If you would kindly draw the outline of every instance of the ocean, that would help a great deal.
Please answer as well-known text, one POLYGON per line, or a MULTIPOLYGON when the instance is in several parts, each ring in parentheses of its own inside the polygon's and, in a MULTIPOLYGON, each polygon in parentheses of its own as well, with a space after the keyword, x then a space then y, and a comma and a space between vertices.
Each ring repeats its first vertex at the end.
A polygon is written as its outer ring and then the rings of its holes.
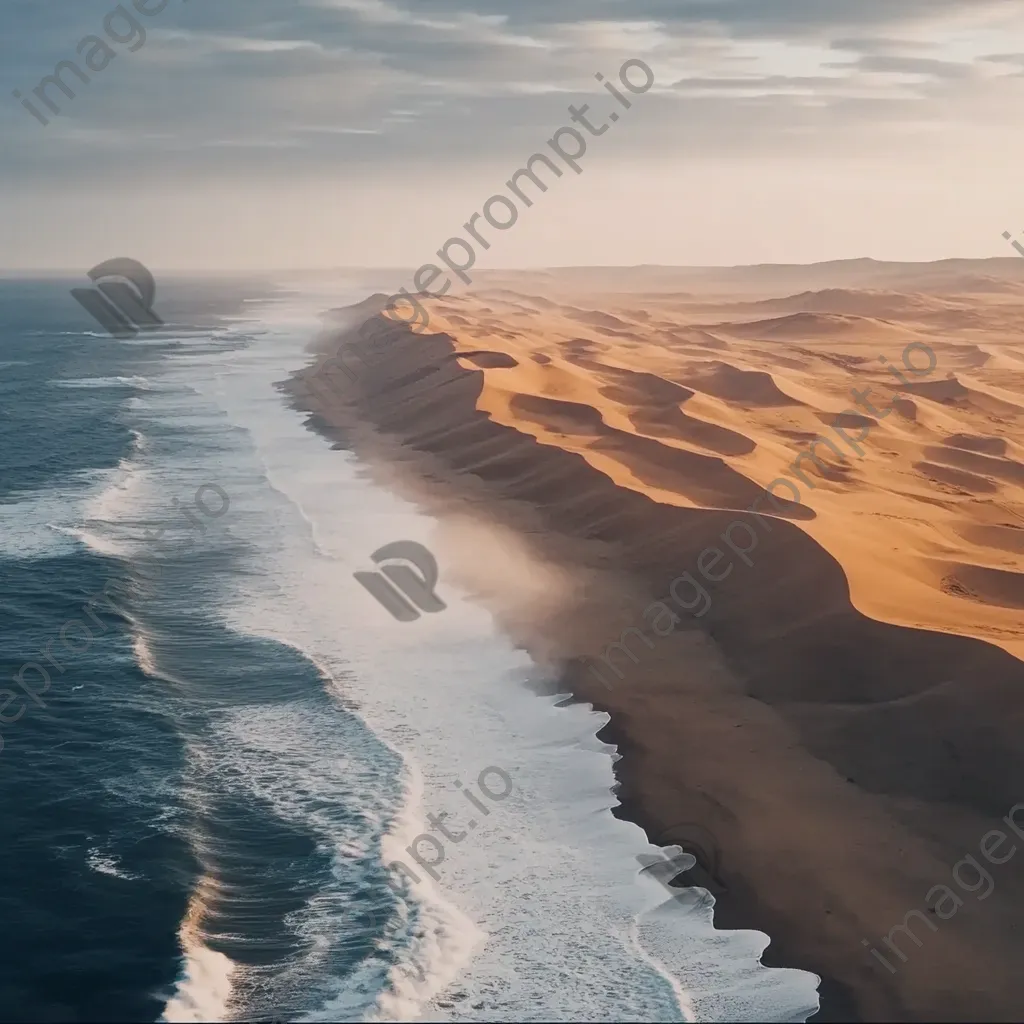
POLYGON ((759 965, 765 934, 714 930, 712 899, 699 888, 670 893, 636 859, 659 854, 637 826, 614 818, 614 749, 596 738, 607 719, 588 705, 542 694, 552 681, 440 572, 445 611, 406 624, 392 619, 353 578, 377 548, 399 539, 450 546, 452 532, 382 486, 354 455, 310 431, 274 385, 303 364, 323 309, 360 300, 375 287, 340 277, 330 285, 286 280, 158 281, 157 310, 173 328, 116 341, 93 323, 67 292, 80 281, 0 279, 0 660, 7 690, 0 690, 3 960, 0 969, 0 1021, 803 1020, 817 1007, 814 976, 759 965))

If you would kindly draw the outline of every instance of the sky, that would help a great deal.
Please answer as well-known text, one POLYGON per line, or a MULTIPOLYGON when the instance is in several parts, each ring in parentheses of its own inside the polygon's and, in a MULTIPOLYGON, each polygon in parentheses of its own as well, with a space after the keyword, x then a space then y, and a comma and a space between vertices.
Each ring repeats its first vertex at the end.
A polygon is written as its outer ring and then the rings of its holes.
MULTIPOLYGON (((489 249, 478 246, 477 268, 636 264, 723 265, 865 257, 914 260, 1013 255, 1001 232, 1024 236, 1024 2, 1020 0, 133 0, 0 0, 0 72, 6 84, 0 109, 0 268, 83 269, 111 256, 131 256, 154 268, 186 270, 420 266, 481 210, 533 153, 544 152, 564 171, 502 230, 484 223, 489 249), (562 127, 574 127, 587 144, 576 174, 548 143, 562 127), (59 62, 71 60, 89 77, 85 84, 65 67, 72 100, 52 85, 43 90, 57 114, 32 92, 59 62), (570 120, 569 105, 587 105, 597 136, 570 120), (630 93, 619 78, 624 62, 628 80, 648 89, 630 93), (610 82, 631 105, 627 108, 604 87, 610 82)), ((570 152, 576 141, 563 132, 559 144, 570 152)))

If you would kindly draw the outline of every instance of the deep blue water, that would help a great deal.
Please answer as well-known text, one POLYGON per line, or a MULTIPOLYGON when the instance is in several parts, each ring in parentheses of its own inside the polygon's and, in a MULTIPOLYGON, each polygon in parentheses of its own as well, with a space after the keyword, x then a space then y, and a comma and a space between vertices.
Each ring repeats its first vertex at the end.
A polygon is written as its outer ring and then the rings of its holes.
MULTIPOLYGON (((119 341, 106 336, 67 295, 74 282, 0 280, 0 686, 0 818, 4 830, 0 850, 0 1021, 156 1021, 176 994, 233 1017, 293 1017, 318 1002, 316 992, 370 950, 377 922, 354 911, 344 945, 332 951, 301 911, 341 882, 381 900, 383 878, 340 879, 323 827, 286 813, 235 778, 243 770, 221 759, 218 731, 234 710, 274 707, 321 718, 369 760, 382 758, 360 724, 328 698, 316 669, 292 648, 232 631, 217 612, 226 581, 258 564, 236 517, 257 517, 261 481, 239 469, 237 477, 188 477, 189 467, 217 461, 239 468, 244 439, 228 425, 191 412, 179 421, 146 413, 167 360, 175 358, 173 343, 119 341), (182 947, 193 941, 207 961, 240 967, 229 997, 204 978, 190 978, 182 947), (288 973, 319 942, 320 976, 288 973), (135 489, 149 487, 149 505, 135 489)), ((162 295, 162 315, 211 328, 260 284, 192 285, 162 295)), ((362 828, 357 807, 348 809, 341 793, 333 820, 362 828)), ((210 345, 245 346, 244 330, 210 345)))
MULTIPOLYGON (((132 374, 144 369, 147 353, 104 337, 82 338, 90 326, 59 282, 4 282, 0 282, 0 498, 5 511, 0 562, 0 658, 6 691, 19 697, 5 709, 0 758, 0 816, 5 833, 0 855, 3 966, 0 970, 0 1019, 14 1021, 153 1020, 161 1010, 154 993, 173 983, 177 957, 177 928, 196 868, 188 847, 160 827, 161 805, 154 791, 173 792, 173 777, 181 771, 182 749, 173 726, 136 699, 153 685, 135 664, 130 628, 120 615, 98 606, 95 613, 106 632, 85 616, 97 640, 79 654, 69 652, 59 638, 64 623, 83 620, 83 605, 112 578, 125 578, 125 565, 79 546, 26 556, 18 554, 20 533, 39 530, 18 511, 19 499, 50 491, 55 502, 85 488, 80 474, 113 469, 129 454, 134 437, 119 415, 130 387, 58 389, 53 381, 132 374), (124 875, 138 876, 128 887, 123 879, 88 869, 89 850, 116 851, 124 875), (12 680, 29 661, 41 667, 23 674, 31 689, 45 689, 36 705, 12 680), (51 651, 62 673, 40 653, 53 640, 51 651)), ((84 648, 86 634, 71 632, 70 646, 84 648)))

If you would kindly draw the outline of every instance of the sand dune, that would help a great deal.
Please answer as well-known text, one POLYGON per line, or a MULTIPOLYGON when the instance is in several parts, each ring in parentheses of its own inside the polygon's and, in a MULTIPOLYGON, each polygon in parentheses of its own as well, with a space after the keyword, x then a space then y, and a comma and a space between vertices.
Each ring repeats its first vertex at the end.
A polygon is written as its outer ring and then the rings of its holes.
POLYGON ((914 337, 913 332, 896 326, 883 320, 859 315, 800 312, 784 316, 748 322, 725 322, 713 325, 713 329, 732 336, 766 341, 819 339, 826 336, 876 335, 895 344, 897 339, 902 338, 904 343, 914 337))
POLYGON ((958 536, 969 543, 978 547, 1024 555, 1024 523, 1018 526, 996 526, 968 523, 956 528, 958 536))
POLYGON ((965 434, 955 434, 945 439, 943 443, 949 446, 980 453, 999 456, 1004 455, 1007 450, 1007 443, 1005 439, 999 438, 976 436, 965 434))
POLYGON ((996 479, 1018 484, 1024 485, 1024 464, 1011 459, 982 454, 949 446, 927 446, 923 451, 927 458, 996 479))
POLYGON ((741 406, 776 407, 800 404, 781 390, 770 373, 752 370, 744 370, 727 363, 715 361, 681 379, 695 390, 741 406))
POLYGON ((1024 609, 1024 573, 990 567, 967 564, 951 564, 949 573, 943 580, 944 587, 955 588, 957 593, 984 603, 1012 608, 1024 609))
POLYGON ((519 293, 570 296, 577 302, 596 295, 613 304, 617 295, 639 297, 647 301, 667 298, 677 302, 706 303, 711 297, 729 301, 776 300, 799 293, 838 289, 893 292, 951 298, 981 296, 990 301, 1005 298, 1024 302, 1024 264, 1016 255, 983 260, 951 259, 925 263, 895 263, 868 259, 839 260, 810 265, 762 265, 725 268, 694 267, 690 268, 652 266, 607 268, 564 268, 557 271, 493 272, 482 276, 489 288, 505 286, 519 293))
POLYGON ((863 941, 878 944, 1024 794, 1024 364, 1018 326, 1024 313, 1024 260, 1010 259, 907 265, 858 260, 808 267, 579 269, 487 275, 478 293, 427 300, 431 329, 421 336, 388 324, 388 356, 333 399, 313 392, 317 367, 298 373, 289 388, 317 427, 393 470, 437 515, 462 505, 520 532, 540 558, 584 582, 557 612, 491 606, 499 622, 534 655, 564 667, 564 687, 610 712, 609 739, 619 743, 622 813, 655 832, 683 820, 713 831, 722 846, 724 884, 715 911, 719 927, 761 927, 773 938, 766 962, 813 969, 823 977, 824 1020, 1015 1020, 1024 1015, 1015 942, 1024 905, 1024 872, 1002 871, 998 897, 929 935, 891 975, 868 956, 863 941), (630 627, 648 628, 649 602, 675 600, 680 623, 635 657, 600 661, 630 627), (711 549, 728 552, 729 571, 698 576, 711 549), (685 604, 671 589, 686 571, 694 579, 685 604))
POLYGON ((963 308, 960 304, 940 300, 933 297, 898 292, 845 288, 829 288, 816 291, 807 291, 794 295, 745 303, 733 303, 730 308, 738 313, 759 311, 789 313, 806 313, 837 314, 860 318, 872 318, 913 320, 916 315, 928 316, 938 310, 959 310, 963 308))
POLYGON ((926 461, 914 462, 914 468, 929 479, 939 485, 945 484, 952 489, 952 493, 963 494, 976 494, 995 493, 998 489, 998 485, 989 478, 966 471, 953 468, 949 466, 926 461))

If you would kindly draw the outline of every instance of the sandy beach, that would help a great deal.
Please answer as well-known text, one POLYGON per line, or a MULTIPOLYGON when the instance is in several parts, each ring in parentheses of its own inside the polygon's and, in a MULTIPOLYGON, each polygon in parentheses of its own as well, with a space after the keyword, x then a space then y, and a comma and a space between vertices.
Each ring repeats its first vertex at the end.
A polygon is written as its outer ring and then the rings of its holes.
POLYGON ((1024 833, 1003 820, 1024 796, 1024 339, 1024 260, 1011 258, 907 264, 854 260, 804 266, 567 269, 483 274, 465 296, 417 297, 429 319, 419 333, 382 315, 384 296, 334 314, 310 364, 285 385, 312 428, 357 453, 433 512, 470 514, 515 537, 527 561, 557 580, 526 603, 503 592, 501 579, 453 568, 530 656, 561 671, 567 690, 611 715, 607 738, 619 745, 620 814, 645 828, 653 842, 682 822, 708 830, 722 851, 714 882, 717 927, 760 928, 772 938, 764 963, 813 971, 822 978, 820 1020, 1016 1020, 1024 1014, 1014 937, 1024 905, 1024 859, 986 859, 992 829, 1019 845, 1024 833), (967 854, 992 878, 976 886, 967 854), (352 355, 357 332, 373 340, 352 355))

